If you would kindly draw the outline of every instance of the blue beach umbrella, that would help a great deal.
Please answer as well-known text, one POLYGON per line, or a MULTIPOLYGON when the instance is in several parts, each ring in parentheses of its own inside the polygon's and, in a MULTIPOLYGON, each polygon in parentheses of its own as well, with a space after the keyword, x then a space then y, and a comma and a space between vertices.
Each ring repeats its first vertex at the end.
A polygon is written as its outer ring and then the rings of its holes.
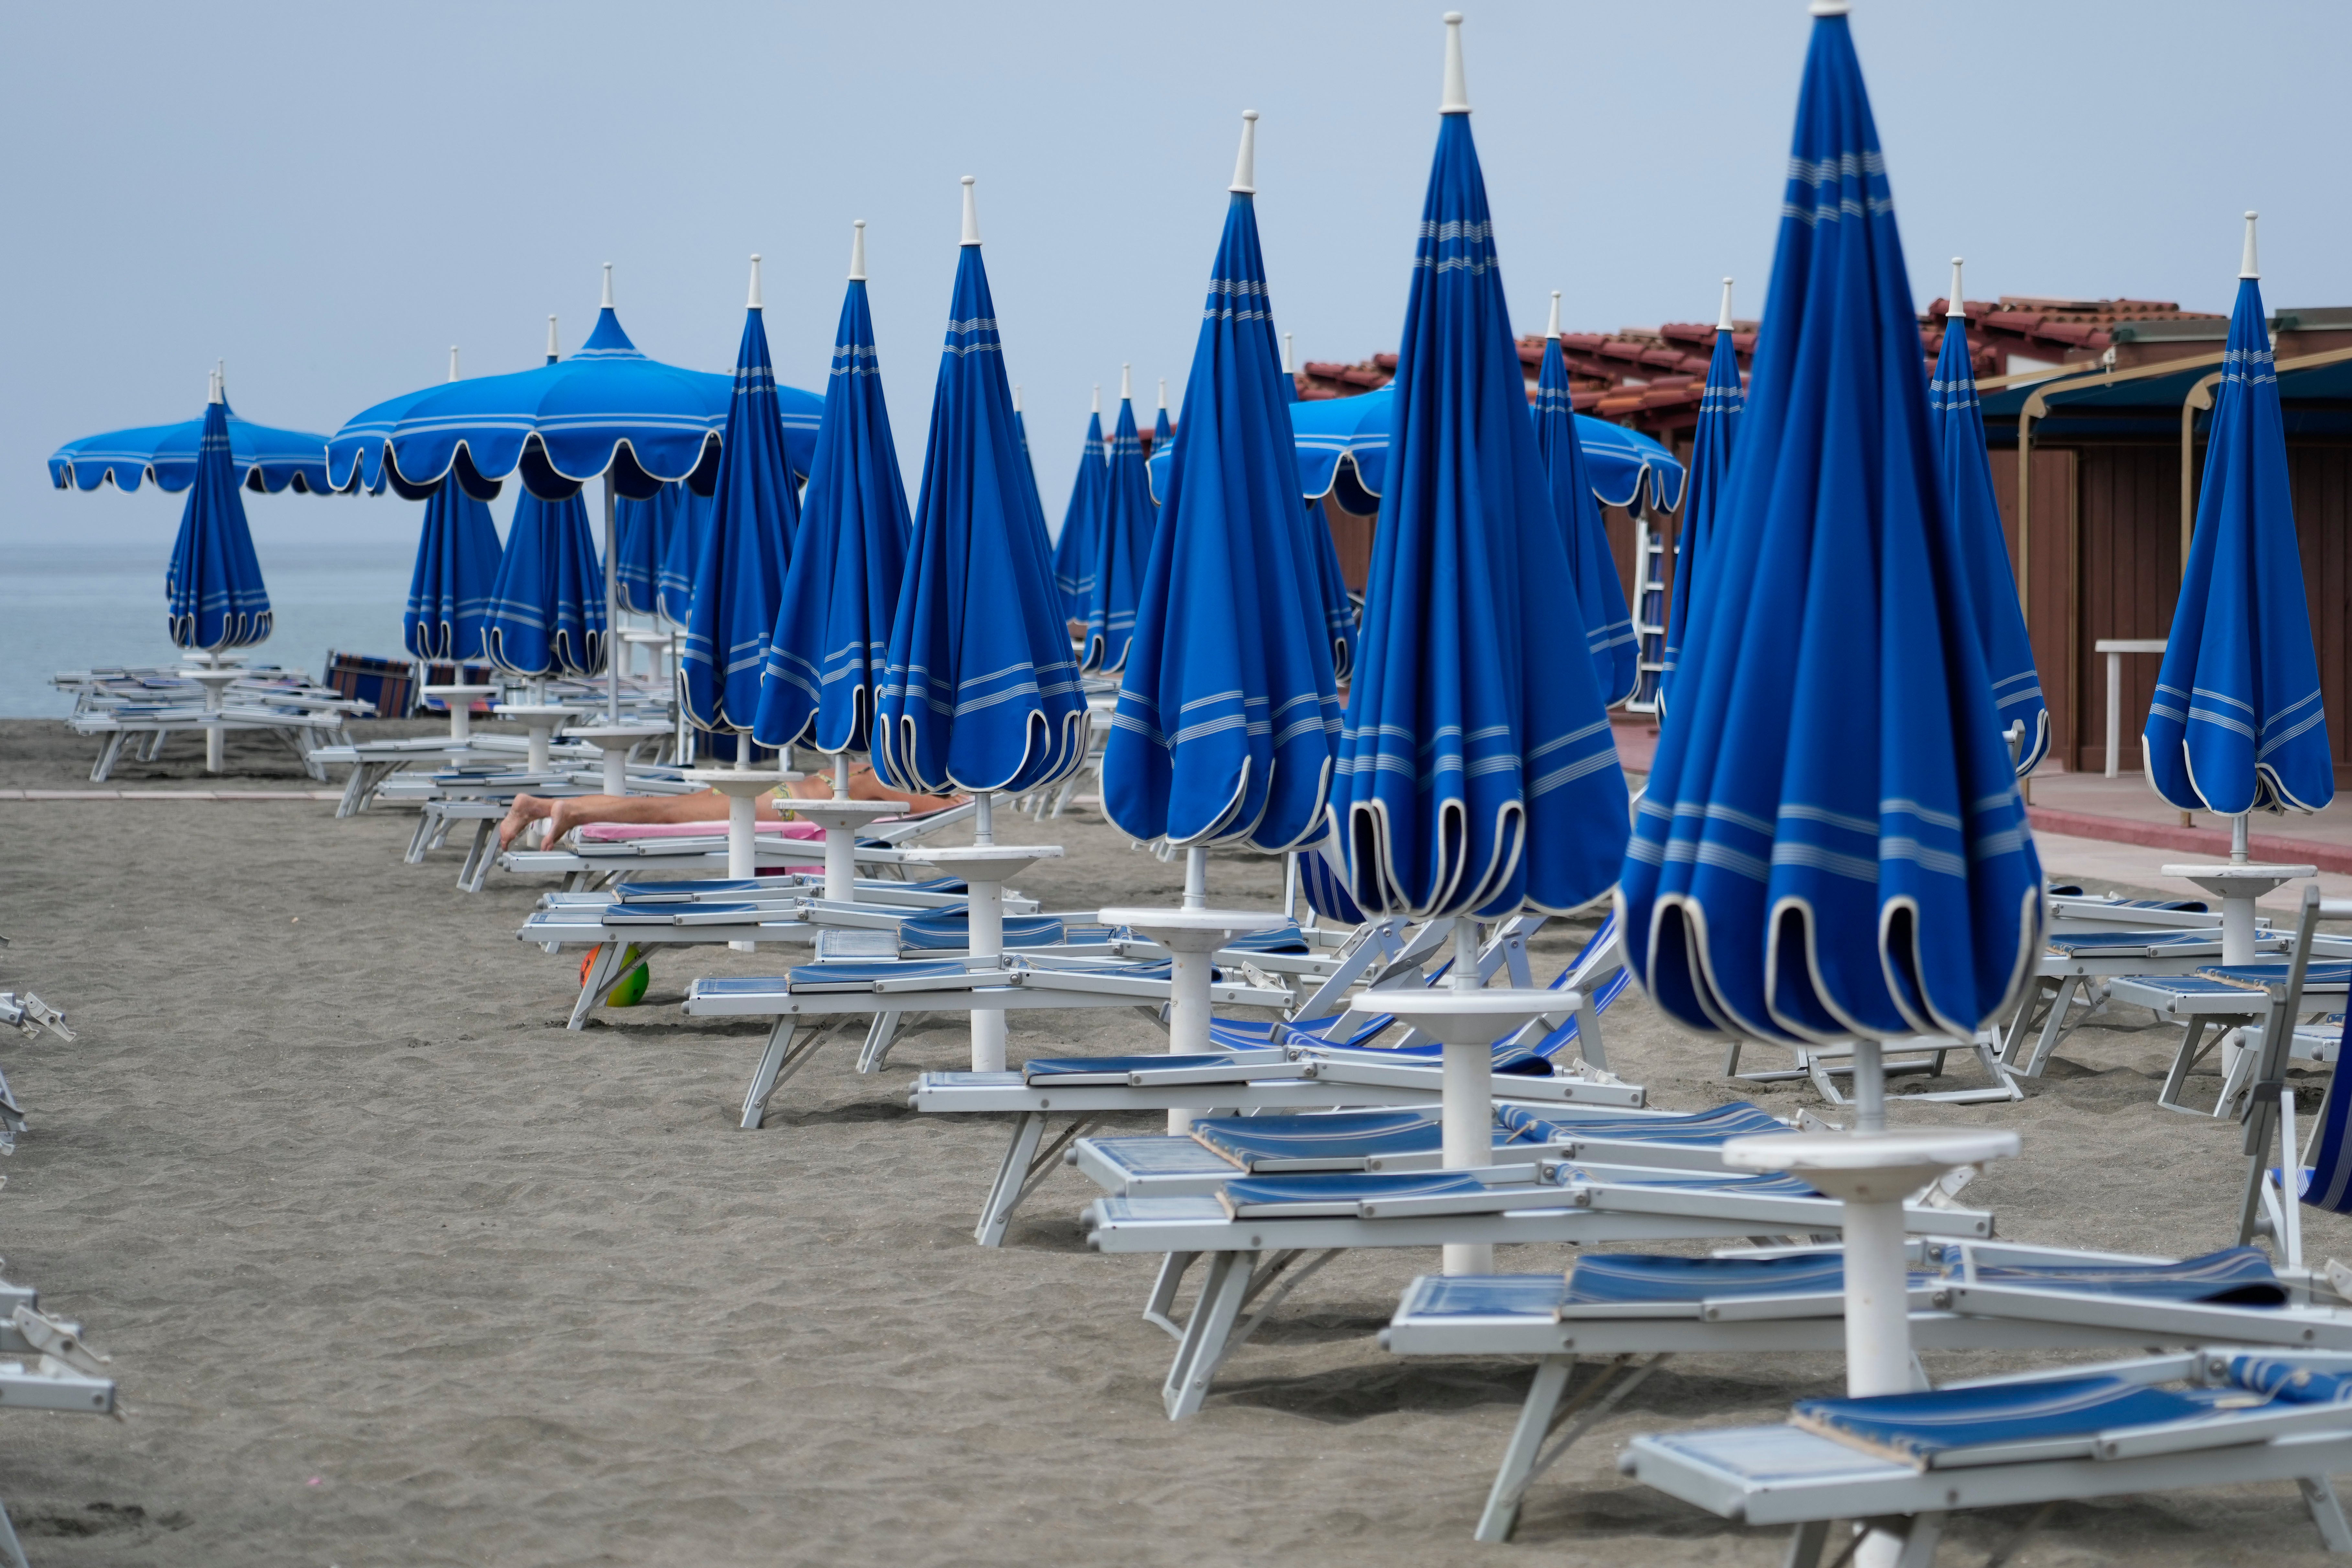
POLYGON ((2004 735, 2012 724, 2022 722, 2024 731, 2014 770, 2020 777, 2031 773, 2048 751, 2051 721, 2038 679, 1992 482, 1966 334, 1966 312, 1961 291, 1961 259, 1956 257, 1944 339, 1928 392, 1947 524, 1954 532, 1953 548, 1967 568, 1975 626, 1992 683, 1998 724, 2004 735))
POLYGON ((835 340, 825 409, 781 606, 773 626, 753 738, 777 749, 807 740, 827 753, 869 750, 911 526, 879 371, 866 279, 862 222, 854 232, 852 267, 835 340))
POLYGON ((1130 372, 1123 365, 1120 407, 1110 443, 1100 535, 1090 592, 1087 597, 1085 653, 1081 667, 1090 673, 1114 673, 1123 667, 1135 625, 1136 608, 1150 555, 1157 510, 1145 471, 1141 444, 1132 405, 1130 372))
POLYGON ((1155 454, 1162 450, 1172 451, 1173 430, 1169 416, 1166 400, 1166 378, 1160 378, 1159 397, 1156 410, 1152 449, 1155 454))
POLYGON ((502 671, 527 679, 583 678, 604 667, 607 626, 605 585, 586 508, 577 492, 558 501, 543 499, 526 487, 519 491, 482 627, 482 655, 502 671))
POLYGON ((710 522, 711 498, 696 493, 690 486, 681 483, 665 488, 665 495, 672 499, 674 512, 663 546, 656 578, 656 602, 658 612, 676 626, 683 626, 690 608, 696 563, 710 522))
POLYGON ((1328 645, 1319 634, 1320 591, 1299 525, 1298 482, 1254 207, 1250 157, 1253 123, 1245 120, 1242 168, 1236 174, 1183 401, 1183 440, 1171 469, 1103 766, 1105 815, 1129 837, 1185 845, 1232 844, 1278 854, 1319 838, 1337 747, 1339 700, 1328 645))
POLYGON ((1027 791, 1058 781, 1084 764, 1087 716, 1046 550, 1023 489, 1002 346, 982 260, 971 183, 966 177, 962 243, 931 413, 922 484, 889 641, 874 753, 877 769, 893 786, 930 793, 1027 791))
MULTIPOLYGON (((1356 605, 1347 585, 1321 500, 1311 495, 1305 500, 1302 518, 1307 549, 1313 560, 1326 632, 1329 639, 1335 677, 1344 682, 1352 676, 1359 627, 1356 605)), ((1293 366, 1292 334, 1284 333, 1281 384, 1285 403, 1292 409, 1295 457, 1297 395, 1293 366)))
POLYGON ((748 306, 707 531, 696 557, 693 592, 679 650, 679 689, 688 721, 704 731, 749 733, 757 720, 761 682, 799 517, 799 494, 783 445, 760 289, 760 257, 753 255, 748 306))
MULTIPOLYGON (((205 418, 176 424, 129 428, 84 437, 61 446, 47 460, 54 487, 90 491, 110 481, 125 492, 136 491, 144 479, 170 494, 185 489, 194 481, 205 418)), ((240 418, 223 401, 233 483, 257 492, 278 493, 290 486, 299 492, 328 493, 325 436, 260 426, 240 418)))
POLYGON ((1449 15, 1447 94, 1423 207, 1394 385, 1394 428, 1330 813, 1348 866, 1350 895, 1366 912, 1497 918, 1528 907, 1556 913, 1587 905, 1613 883, 1625 840, 1627 792, 1585 644, 1570 564, 1528 414, 1523 373, 1508 319, 1460 68, 1458 21, 1449 15))
POLYGON ((2011 1004, 2041 943, 2042 878, 1975 628, 1969 567, 1947 523, 1914 313, 1885 164, 1843 6, 1816 5, 1769 297, 1728 484, 1720 500, 1675 679, 1674 721, 1664 726, 1623 868, 1617 907, 1633 970, 1661 1008, 1694 1029, 1799 1044, 1937 1035, 1965 1039, 2011 1004))
POLYGON ((1701 398, 1678 536, 1659 691, 1660 713, 1668 709, 1701 572, 1715 543, 1716 525, 1728 479, 1737 426, 1745 402, 1733 338, 1731 307, 1733 279, 1725 278, 1717 332, 1701 398))
POLYGON ((1040 492, 1035 479, 1033 458, 1022 409, 1022 387, 1017 384, 1013 386, 1013 423, 1022 460, 1019 475, 1040 533, 1046 537, 1049 552, 1053 549, 1053 541, 1048 531, 1040 492))
POLYGON ((2248 212, 2243 264, 2210 422, 2208 452, 2184 576, 2143 739, 2148 782, 2175 806, 2240 817, 2253 810, 2315 812, 2329 805, 2334 795, 2333 763, 2303 578, 2286 462, 2278 385, 2259 286, 2253 215, 2248 212))
POLYGON ((174 644, 184 648, 215 651, 257 645, 271 635, 273 616, 241 501, 220 374, 215 374, 182 518, 167 573, 168 631, 174 644))
MULTIPOLYGON (((665 484, 654 497, 642 500, 621 497, 615 506, 617 566, 616 585, 620 608, 633 614, 652 616, 660 613, 663 569, 673 540, 680 526, 684 496, 691 493, 684 484, 665 484)), ((690 562, 681 562, 681 584, 690 573, 690 562)))
POLYGON ((1533 416, 1538 443, 1567 551, 1595 677, 1604 704, 1612 706, 1633 695, 1638 680, 1638 640, 1579 440, 1559 331, 1559 291, 1554 290, 1533 416))
MULTIPOLYGON (((404 624, 404 646, 417 658, 432 661, 459 661, 481 658, 482 635, 503 551, 488 504, 446 479, 426 500, 404 624)), ((458 380, 458 351, 451 346, 449 380, 458 380)))
POLYGON ((1105 447, 1100 421, 1100 389, 1097 385, 1078 468, 1053 555, 1055 579, 1068 621, 1085 624, 1093 591, 1108 486, 1105 447))

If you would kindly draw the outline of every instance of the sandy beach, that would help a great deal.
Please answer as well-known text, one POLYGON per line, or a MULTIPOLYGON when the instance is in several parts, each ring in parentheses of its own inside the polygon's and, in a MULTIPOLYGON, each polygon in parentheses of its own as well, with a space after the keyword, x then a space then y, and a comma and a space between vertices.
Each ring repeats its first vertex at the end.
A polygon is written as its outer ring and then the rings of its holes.
MULTIPOLYGON (((870 1079, 836 1046, 784 1089, 759 1133, 733 1125, 761 1029, 681 1017, 674 1004, 696 973, 774 972, 778 959, 702 948, 657 963, 648 1004, 563 1029, 576 963, 518 943, 513 931, 545 886, 497 873, 479 897, 455 891, 456 852, 402 866, 410 819, 391 810, 337 823, 324 802, 0 801, 1 984, 31 988, 69 1013, 79 1045, 10 1043, 0 1059, 33 1118, 0 1194, 4 1270, 115 1357, 126 1420, 0 1413, 0 1489, 37 1564, 842 1563, 1765 1564, 1780 1561, 1781 1532, 1742 1531, 1617 1477, 1614 1449, 1643 1430, 1774 1419, 1792 1398, 1841 1386, 1836 1358, 1687 1358, 1658 1374, 1533 1489, 1515 1543, 1479 1547, 1469 1535, 1529 1373, 1524 1362, 1400 1362, 1372 1337, 1430 1252, 1357 1253, 1315 1277, 1227 1366, 1202 1415, 1171 1425, 1158 1400, 1171 1342, 1138 1316, 1154 1260, 1088 1254, 1075 1217, 1094 1189, 1072 1171, 1050 1178, 997 1252, 973 1247, 969 1229, 1004 1135, 993 1120, 913 1116, 904 1092, 914 1070, 962 1064, 960 1026, 917 1033, 870 1079)), ((2026 1152, 1969 1189, 2011 1238, 2179 1254, 2229 1244, 2242 1168, 2237 1125, 2165 1113, 2154 1102, 2171 1034, 2125 1010, 2084 1029, 2020 1105, 1896 1107, 1895 1121, 2015 1126, 2026 1152)), ((2064 1505, 2019 1563, 2284 1565, 2324 1560, 2292 1485, 2064 1505)), ((1181 878, 1081 810, 1034 837, 1070 848, 1022 882, 1053 910, 1172 898, 1181 878)), ((1663 1108, 1696 1109, 1732 1100, 1718 1046, 1671 1028, 1633 992, 1604 1019, 1612 1057, 1663 1108)), ((93 746, 50 722, 0 723, 0 787, 75 788, 93 746)), ((1160 1048, 1140 1019, 1111 1013, 1014 1015, 1014 1056, 1160 1048)), ((1278 897, 1278 862, 1218 856, 1211 886, 1235 902, 1278 897)), ((1942 1561, 1980 1562, 2025 1510, 1956 1520, 1942 1561)), ((281 753, 239 742, 228 785, 308 788, 281 753)), ((188 746, 160 765, 126 764, 115 788, 200 788, 188 746)), ((2307 1250, 2352 1256, 2352 1227, 2307 1211, 2307 1250)), ((1557 921, 1537 944, 1547 980, 1588 925, 1557 921)), ((1740 1090, 1776 1111, 1814 1103, 1810 1089, 1781 1083, 1740 1090)), ((1566 1249, 1506 1249, 1502 1268, 1563 1268, 1566 1249)), ((1937 1376, 2021 1363, 1933 1357, 1937 1376)))

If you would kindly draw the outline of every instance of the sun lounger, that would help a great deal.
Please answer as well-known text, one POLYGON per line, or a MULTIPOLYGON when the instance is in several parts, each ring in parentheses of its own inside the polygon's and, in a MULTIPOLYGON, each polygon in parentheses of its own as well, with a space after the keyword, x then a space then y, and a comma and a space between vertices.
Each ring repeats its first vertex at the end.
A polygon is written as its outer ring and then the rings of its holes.
MULTIPOLYGON (((108 1358, 96 1354, 84 1344, 79 1325, 42 1311, 37 1291, 0 1279, 0 1407, 56 1413, 106 1415, 117 1414, 116 1384, 108 1372, 108 1358)), ((0 1509, 0 1564, 7 1568, 28 1568, 23 1551, 4 1507, 0 1509)))
MULTIPOLYGON (((1835 1248, 1688 1258, 1601 1253, 1578 1259, 1566 1273, 1419 1278, 1407 1289, 1381 1342, 1394 1354, 1423 1356, 1534 1355, 1539 1363, 1475 1531, 1479 1541, 1508 1540, 1528 1485, 1674 1354, 1836 1352, 1843 1351, 1843 1258, 1835 1248), (1570 1402, 1568 1392, 1578 1358, 1603 1363, 1570 1402)), ((2181 1261, 1977 1243, 1948 1244, 1912 1276, 1911 1342, 1917 1350, 2043 1350, 2252 1344, 2352 1351, 2352 1311, 2311 1304, 2307 1289, 2279 1277, 2260 1251, 2246 1247, 2181 1261)))
MULTIPOLYGON (((2119 976, 2182 973, 2219 962, 2223 952, 2218 926, 2208 929, 2128 931, 2052 931, 2037 964, 2036 974, 2002 1038, 2001 1059, 2016 1075, 2039 1078, 2052 1054, 2068 1033, 2109 996, 2108 982, 2119 976), (2083 1008, 2080 1016, 2069 1012, 2078 1002, 2083 1008)), ((2256 934, 2256 952, 2267 955, 2284 953, 2286 938, 2272 931, 2256 934)))
MULTIPOLYGON (((2186 1026, 2158 1100, 2165 1109, 2198 1115, 2221 1114, 2230 1107, 2243 1079, 2234 1079, 2210 1110, 2185 1104, 2182 1096, 2189 1072, 2211 1047, 2234 1031, 2261 1025, 2271 1013, 2272 989, 2284 984, 2290 966, 2284 962, 2238 966, 2210 965, 2177 976, 2140 975, 2119 977, 2110 983, 2112 998, 2149 1007, 2161 1017, 2186 1026)), ((2352 987, 2352 963, 2311 963, 2301 990, 2309 997, 2340 1001, 2352 987)))
POLYGON ((28 1037, 38 1038, 45 1031, 62 1040, 70 1043, 78 1037, 68 1024, 64 1014, 44 1003, 38 996, 28 992, 0 992, 0 1026, 13 1026, 28 1037))
POLYGON ((1958 1510, 2293 1479, 2328 1551, 2352 1552, 2352 1535, 2327 1477, 2352 1467, 2352 1356, 2317 1352, 2236 1353, 2214 1350, 1958 1384, 1936 1392, 1800 1402, 1787 1425, 1639 1436, 1619 1457, 1623 1474, 1721 1516, 1748 1524, 1797 1526, 1785 1563, 1791 1568, 1821 1568, 1833 1520, 1863 1521, 1902 1539, 1905 1568, 1929 1563, 1946 1516, 1958 1510))

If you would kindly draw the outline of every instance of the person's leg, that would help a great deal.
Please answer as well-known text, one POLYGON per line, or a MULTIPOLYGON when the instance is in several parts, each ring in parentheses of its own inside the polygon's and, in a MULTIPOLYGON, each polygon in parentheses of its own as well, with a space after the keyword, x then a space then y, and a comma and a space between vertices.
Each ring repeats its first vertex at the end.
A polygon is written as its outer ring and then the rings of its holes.
MULTIPOLYGON (((905 800, 910 815, 919 815, 961 803, 964 797, 917 795, 891 788, 879 779, 870 763, 859 763, 850 769, 848 779, 849 798, 856 800, 905 800)), ((815 800, 830 798, 833 791, 830 769, 811 774, 786 786, 794 798, 815 800)))
MULTIPOLYGON (((588 823, 662 824, 727 820, 728 799, 713 790, 688 795, 656 796, 621 796, 599 795, 545 800, 520 795, 500 829, 502 850, 529 822, 544 819, 549 824, 544 841, 551 846, 574 827, 588 823)), ((763 798, 758 802, 758 816, 772 821, 779 816, 772 803, 763 798)))

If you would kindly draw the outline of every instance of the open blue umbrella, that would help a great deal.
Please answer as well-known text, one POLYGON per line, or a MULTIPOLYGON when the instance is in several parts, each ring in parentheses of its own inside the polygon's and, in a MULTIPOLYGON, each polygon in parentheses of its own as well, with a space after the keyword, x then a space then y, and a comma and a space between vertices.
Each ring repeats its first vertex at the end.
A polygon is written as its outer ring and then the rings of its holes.
POLYGON ((1914 315, 1885 168, 1843 7, 1816 6, 1769 297, 1731 473, 1716 518, 1675 684, 1675 721, 1664 726, 1622 871, 1618 910, 1634 972, 1664 1011, 1693 1028, 1798 1044, 1935 1035, 1965 1038, 2011 1004, 2041 943, 2042 879, 1976 632, 1969 569, 1947 525, 1914 315))
POLYGON ((2149 783, 2171 805, 2240 817, 2253 810, 2314 812, 2329 805, 2335 792, 2333 764, 2303 577, 2286 462, 2278 385, 2258 280, 2253 214, 2249 212, 2242 268, 2210 426, 2208 452, 2187 564, 2143 738, 2149 783))
POLYGON ((1112 673, 1122 668, 1134 630, 1137 603, 1150 555, 1157 510, 1144 468, 1145 460, 1132 404, 1130 372, 1123 365, 1120 407, 1110 443, 1100 535, 1090 592, 1087 597, 1084 668, 1089 672, 1112 673))
POLYGON ((482 628, 482 655, 505 673, 530 679, 586 677, 604 668, 607 628, 605 584, 586 507, 577 493, 559 500, 545 500, 526 487, 519 490, 482 628))
MULTIPOLYGON (((621 495, 649 500, 664 483, 690 478, 706 491, 716 479, 720 437, 733 394, 731 378, 667 365, 646 357, 623 331, 614 309, 608 265, 598 323, 581 350, 567 360, 554 355, 551 317, 549 363, 534 370, 465 381, 391 399, 354 416, 329 443, 329 479, 337 488, 422 487, 455 472, 467 488, 516 474, 538 496, 556 500, 577 495, 589 478, 604 477, 605 608, 616 612, 619 599, 615 504, 621 495)), ((788 450, 796 448, 794 468, 803 472, 822 405, 814 395, 781 387, 776 395, 788 450)), ((607 666, 609 718, 617 722, 620 667, 607 666)))
POLYGON ((1701 572, 1713 546, 1734 448, 1734 436, 1745 401, 1733 337, 1731 309, 1733 279, 1725 278, 1717 333, 1701 397, 1676 546, 1676 555, 1658 698, 1661 714, 1667 712, 1701 572))
POLYGON ((861 224, 854 241, 853 265, 836 334, 824 412, 781 606, 773 628, 753 737, 773 749, 806 740, 828 753, 871 750, 873 727, 911 527, 883 388, 867 297, 861 224))
POLYGON ((257 645, 271 634, 273 616, 241 501, 220 376, 215 372, 179 529, 167 574, 168 628, 173 644, 184 648, 215 651, 257 645))
MULTIPOLYGON (((110 481, 124 491, 135 491, 144 479, 168 492, 180 492, 194 481, 205 418, 192 421, 106 432, 66 443, 48 458, 48 467, 55 488, 93 490, 110 481)), ((258 492, 277 493, 289 487, 309 493, 328 493, 325 436, 257 425, 240 418, 224 403, 233 483, 258 492)))
POLYGON ((1458 23, 1449 16, 1449 89, 1424 203, 1393 391, 1394 429, 1330 814, 1348 861, 1351 896, 1366 912, 1496 918, 1528 907, 1557 913, 1587 905, 1613 883, 1626 837, 1626 789, 1586 646, 1570 563, 1528 413, 1524 376, 1511 330, 1459 66, 1458 23))
POLYGON ((1604 703, 1612 706, 1633 695, 1638 680, 1638 641, 1579 438, 1559 332, 1559 291, 1554 290, 1534 410, 1538 446, 1567 549, 1595 678, 1604 703))
MULTIPOLYGON (((1306 497, 1302 517, 1307 548, 1313 560, 1326 630, 1330 643, 1335 677, 1344 682, 1352 676, 1359 626, 1356 606, 1346 583, 1320 498, 1306 497)), ((1298 398, 1292 365, 1292 334, 1284 333, 1281 384, 1286 405, 1290 406, 1293 421, 1295 458, 1297 452, 1296 434, 1298 398)))
POLYGON ((929 793, 1029 791, 1060 780, 1084 763, 1087 726, 1086 707, 1044 543, 1020 484, 1019 453, 994 308, 982 262, 971 184, 966 179, 963 240, 930 418, 922 485, 891 633, 875 746, 877 768, 896 786, 929 793))
POLYGON ((799 517, 799 494, 784 447, 760 291, 760 257, 753 255, 748 306, 712 501, 710 522, 696 559, 693 592, 679 650, 679 685, 688 721, 706 731, 748 733, 757 721, 761 682, 799 517))
POLYGON ((1277 854, 1320 837, 1337 744, 1339 700, 1328 646, 1319 634, 1320 591, 1301 529, 1297 471, 1256 224, 1246 121, 1243 167, 1234 183, 1183 399, 1183 443, 1170 471, 1103 767, 1105 815, 1132 839, 1167 838, 1181 845, 1234 844, 1277 854))
POLYGON ((482 658, 484 637, 503 553, 488 506, 446 479, 426 502, 404 625, 404 647, 416 658, 430 661, 460 661, 482 658))
POLYGON ((1945 521, 1954 533, 1953 548, 1967 567, 1975 626, 1992 683, 1998 723, 2004 734, 2016 722, 2024 726, 2014 771, 2022 777, 2039 764, 2050 743, 2050 718, 2038 678, 1996 500, 1967 340, 1960 258, 1955 258, 1944 339, 1929 390, 1931 420, 1946 506, 1945 521))
POLYGON ((1053 556, 1055 584, 1065 607, 1066 620, 1086 623, 1099 555, 1103 512, 1108 500, 1108 474, 1099 406, 1100 390, 1097 386, 1081 458, 1053 556))
MULTIPOLYGON (((620 608, 633 614, 652 616, 660 612, 663 568, 682 517, 684 497, 691 492, 683 483, 665 484, 654 497, 641 500, 622 496, 615 503, 616 547, 619 557, 616 580, 620 608)), ((681 571, 690 575, 690 562, 681 571)))

